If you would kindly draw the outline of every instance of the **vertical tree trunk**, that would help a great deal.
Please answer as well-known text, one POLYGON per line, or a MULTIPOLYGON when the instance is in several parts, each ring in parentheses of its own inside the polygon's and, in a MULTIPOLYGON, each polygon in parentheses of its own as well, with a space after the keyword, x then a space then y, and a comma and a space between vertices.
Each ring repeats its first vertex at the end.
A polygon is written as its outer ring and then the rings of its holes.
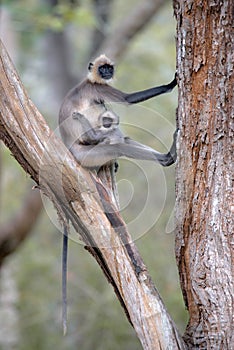
POLYGON ((176 253, 184 299, 190 314, 190 319, 184 337, 189 349, 232 349, 234 343, 233 332, 233 287, 232 270, 233 254, 231 243, 233 232, 233 175, 234 171, 233 152, 233 135, 234 131, 233 118, 233 63, 232 24, 233 0, 219 1, 215 0, 199 1, 180 1, 174 0, 174 7, 177 20, 177 60, 179 84, 179 95, 178 120, 180 132, 177 171, 177 197, 176 218, 177 224, 176 253))

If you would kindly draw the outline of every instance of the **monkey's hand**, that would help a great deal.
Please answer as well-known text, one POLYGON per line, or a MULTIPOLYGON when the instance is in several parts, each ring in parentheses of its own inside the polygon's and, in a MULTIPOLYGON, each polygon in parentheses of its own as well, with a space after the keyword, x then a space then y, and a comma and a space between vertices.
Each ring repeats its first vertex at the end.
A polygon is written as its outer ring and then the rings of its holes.
POLYGON ((108 137, 105 138, 100 142, 97 144, 111 144, 112 143, 110 138, 108 137))
POLYGON ((177 84, 177 73, 176 71, 174 77, 173 81, 172 81, 167 85, 168 89, 168 91, 171 91, 177 84))

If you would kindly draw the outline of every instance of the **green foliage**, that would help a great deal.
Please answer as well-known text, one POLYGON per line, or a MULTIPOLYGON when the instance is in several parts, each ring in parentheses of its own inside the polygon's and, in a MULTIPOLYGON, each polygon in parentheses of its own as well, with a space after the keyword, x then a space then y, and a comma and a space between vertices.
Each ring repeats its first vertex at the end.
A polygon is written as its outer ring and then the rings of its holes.
POLYGON ((39 30, 43 30, 48 29, 59 32, 63 30, 66 25, 71 24, 76 24, 80 26, 84 25, 87 26, 92 26, 94 23, 94 19, 90 12, 87 8, 83 7, 75 7, 71 6, 68 2, 62 2, 55 6, 49 12, 47 7, 46 10, 47 10, 42 16, 41 12, 39 17, 38 15, 38 20, 36 21, 36 25, 39 30))
POLYGON ((26 35, 25 41, 32 39, 36 35, 42 34, 44 31, 51 30, 57 32, 62 32, 67 25, 74 25, 78 27, 92 27, 95 23, 95 19, 86 3, 81 6, 74 6, 70 1, 61 1, 55 6, 50 6, 48 2, 29 0, 9 0, 4 2, 7 7, 12 13, 15 24, 17 30, 26 35))

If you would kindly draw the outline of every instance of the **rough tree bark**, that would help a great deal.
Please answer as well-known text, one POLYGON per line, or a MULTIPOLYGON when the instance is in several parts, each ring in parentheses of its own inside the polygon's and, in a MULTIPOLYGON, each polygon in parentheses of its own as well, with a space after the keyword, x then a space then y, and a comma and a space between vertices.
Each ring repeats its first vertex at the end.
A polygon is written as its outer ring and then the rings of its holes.
POLYGON ((174 0, 174 7, 177 20, 177 66, 179 81, 179 105, 178 109, 180 136, 177 169, 177 193, 176 216, 177 226, 176 253, 184 299, 190 314, 190 319, 184 337, 189 349, 233 349, 234 340, 233 323, 233 281, 232 277, 233 255, 232 245, 233 241, 233 177, 234 173, 233 150, 234 127, 233 122, 233 34, 232 30, 233 18, 233 0, 219 1, 215 0, 205 1, 180 1, 174 0))
POLYGON ((105 177, 101 180, 93 173, 87 171, 79 166, 71 154, 63 144, 49 128, 41 115, 28 97, 12 64, 2 44, 0 44, 0 137, 9 148, 16 159, 24 169, 34 179, 41 191, 47 195, 54 204, 62 223, 66 226, 68 219, 86 244, 88 250, 96 259, 109 281, 113 285, 115 292, 124 308, 128 318, 135 329, 144 349, 154 350, 159 349, 185 349, 183 342, 161 299, 135 246, 117 209, 111 192, 104 181, 105 177))

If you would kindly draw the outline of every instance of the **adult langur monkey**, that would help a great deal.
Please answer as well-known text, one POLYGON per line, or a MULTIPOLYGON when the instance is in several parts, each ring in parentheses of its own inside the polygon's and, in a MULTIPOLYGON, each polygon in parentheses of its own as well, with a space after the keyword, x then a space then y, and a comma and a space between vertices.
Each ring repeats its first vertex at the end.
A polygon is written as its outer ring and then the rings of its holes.
MULTIPOLYGON (((87 78, 68 93, 63 102, 59 114, 59 126, 61 135, 64 142, 67 147, 82 166, 89 168, 98 168, 103 165, 118 158, 123 156, 131 158, 155 161, 159 163, 163 166, 169 166, 175 162, 176 158, 176 132, 174 135, 173 143, 169 152, 164 155, 147 146, 137 142, 123 135, 119 128, 119 117, 109 108, 107 108, 107 103, 114 102, 118 102, 126 104, 135 104, 144 101, 161 94, 169 92, 177 85, 176 78, 168 84, 133 93, 125 93, 109 85, 113 78, 114 74, 114 65, 112 61, 104 55, 102 55, 89 64, 87 78)), ((66 293, 67 255, 67 247, 68 241, 66 227, 64 230, 62 268, 63 319, 63 329, 65 334, 67 327, 67 297, 66 293)))
POLYGON ((60 133, 65 144, 70 150, 81 165, 85 167, 92 168, 99 167, 108 162, 123 156, 136 159, 152 160, 158 162, 164 166, 168 166, 174 163, 175 159, 175 140, 169 153, 163 154, 157 152, 149 147, 137 143, 129 138, 124 138, 122 134, 118 140, 116 129, 114 129, 115 138, 113 135, 113 124, 118 125, 119 121, 116 116, 106 105, 109 102, 118 102, 126 104, 133 104, 141 102, 161 94, 171 91, 176 85, 176 77, 171 83, 141 91, 127 94, 109 85, 113 78, 114 72, 114 65, 112 61, 104 55, 100 55, 94 62, 89 64, 89 71, 86 79, 70 91, 65 98, 60 109, 59 120, 60 133), (110 143, 102 142, 103 136, 107 133, 112 134, 113 139, 110 143), (87 125, 90 125, 90 133, 95 130, 92 141, 87 131, 87 125), (84 117, 86 118, 87 123, 83 125, 84 117), (99 132, 96 131, 99 126, 99 132))

